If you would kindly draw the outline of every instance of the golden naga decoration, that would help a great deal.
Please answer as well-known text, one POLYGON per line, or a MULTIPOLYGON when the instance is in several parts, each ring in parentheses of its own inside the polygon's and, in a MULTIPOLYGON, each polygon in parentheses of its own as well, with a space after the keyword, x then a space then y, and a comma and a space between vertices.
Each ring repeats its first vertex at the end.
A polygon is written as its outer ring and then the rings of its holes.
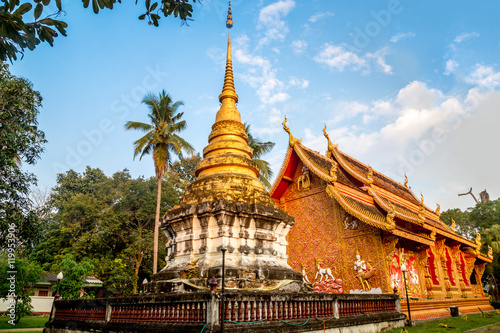
POLYGON ((437 207, 435 212, 438 217, 440 217, 441 213, 440 212, 440 207, 439 203, 436 203, 437 207))
POLYGON ((487 255, 489 258, 493 258, 493 251, 492 247, 488 245, 488 251, 487 255))
POLYGON ((475 241, 476 245, 477 248, 481 247, 482 243, 481 245, 481 234, 478 232, 476 232, 476 237, 475 241))
POLYGON ((408 187, 408 178, 406 174, 406 171, 404 174, 405 179, 404 182, 404 186, 408 187))
POLYGON ((417 221, 421 224, 423 224, 424 223, 426 218, 425 219, 425 214, 424 197, 422 193, 421 194, 421 198, 419 206, 419 210, 417 216, 417 221))
POLYGON ((360 254, 358 249, 356 249, 355 256, 356 260, 354 262, 354 270, 357 272, 356 277, 361 284, 364 291, 368 291, 371 290, 371 287, 368 280, 372 277, 374 273, 374 268, 370 265, 369 261, 368 263, 363 260, 361 260, 360 254))
POLYGON ((334 160, 333 159, 333 163, 329 173, 330 178, 329 179, 331 183, 333 183, 337 181, 338 174, 337 176, 338 168, 338 163, 334 160))
POLYGON ((454 219, 450 220, 452 221, 452 223, 450 227, 454 233, 456 230, 456 223, 454 219))
POLYGON ((388 203, 390 208, 386 217, 386 223, 390 225, 395 225, 394 219, 395 215, 395 209, 394 205, 390 202, 388 203))
POLYGON ((367 181, 367 184, 370 185, 373 183, 373 168, 370 166, 369 165, 368 172, 366 177, 367 181))
POLYGON ((330 139, 328 134, 326 131, 327 127, 325 122, 325 124, 323 129, 323 133, 328 142, 328 150, 327 157, 332 158, 333 158, 333 150, 338 148, 338 144, 333 144, 330 139))
POLYGON ((436 231, 437 230, 433 229, 430 234, 430 238, 434 240, 436 239, 436 231))
POLYGON ((284 129, 289 135, 289 143, 290 147, 294 147, 296 143, 301 143, 302 141, 302 139, 297 139, 294 137, 293 136, 290 130, 286 125, 287 121, 286 114, 284 120, 282 124, 284 129))

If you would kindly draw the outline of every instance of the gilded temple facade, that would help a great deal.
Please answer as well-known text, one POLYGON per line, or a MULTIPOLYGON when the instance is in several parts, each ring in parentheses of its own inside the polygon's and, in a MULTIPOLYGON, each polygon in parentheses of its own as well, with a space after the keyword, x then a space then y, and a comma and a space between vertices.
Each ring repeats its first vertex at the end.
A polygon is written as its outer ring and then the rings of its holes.
POLYGON ((410 190, 406 176, 404 184, 396 182, 346 154, 330 141, 325 127, 323 131, 328 143, 328 149, 325 156, 302 145, 300 140, 294 138, 286 124, 286 117, 283 127, 289 134, 289 147, 281 170, 271 191, 271 196, 281 208, 295 218, 295 224, 287 237, 289 261, 291 267, 303 273, 305 282, 310 282, 315 291, 333 293, 396 293, 405 297, 405 286, 400 266, 407 265, 406 277, 413 318, 423 318, 450 314, 444 308, 455 305, 463 312, 491 309, 482 289, 481 280, 486 264, 492 261, 492 257, 479 253, 480 237, 473 241, 464 238, 457 234, 453 228, 440 221, 439 204, 435 211, 425 205, 423 195, 419 198, 410 190))

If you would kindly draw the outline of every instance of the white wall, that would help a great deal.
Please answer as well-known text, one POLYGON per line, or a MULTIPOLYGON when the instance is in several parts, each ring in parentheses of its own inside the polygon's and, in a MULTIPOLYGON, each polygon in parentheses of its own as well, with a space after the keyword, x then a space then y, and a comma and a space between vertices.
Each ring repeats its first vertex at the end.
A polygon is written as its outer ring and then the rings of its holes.
MULTIPOLYGON (((54 298, 55 297, 53 297, 29 296, 31 297, 31 304, 33 308, 33 312, 36 313, 50 313, 51 311, 52 306, 54 298)), ((0 312, 5 312, 7 309, 9 302, 5 300, 0 300, 0 312)))

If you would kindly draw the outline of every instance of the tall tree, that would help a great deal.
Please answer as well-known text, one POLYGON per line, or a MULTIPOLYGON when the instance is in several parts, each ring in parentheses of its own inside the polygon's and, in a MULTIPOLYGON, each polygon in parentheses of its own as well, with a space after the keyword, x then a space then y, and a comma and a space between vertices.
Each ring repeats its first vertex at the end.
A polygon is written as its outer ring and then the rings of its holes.
POLYGON ((272 150, 276 143, 271 142, 267 142, 261 141, 258 137, 254 137, 251 133, 251 125, 245 122, 245 131, 248 136, 248 144, 253 150, 253 160, 258 166, 260 170, 259 180, 269 189, 271 186, 270 180, 273 175, 270 165, 267 161, 261 159, 262 156, 268 153, 272 150))
POLYGON ((41 96, 38 92, 33 90, 31 83, 25 79, 14 77, 8 70, 8 66, 0 63, 0 246, 2 250, 6 244, 7 231, 10 224, 16 224, 16 239, 23 245, 32 245, 38 232, 38 215, 36 211, 30 209, 31 205, 28 196, 30 187, 36 184, 36 179, 34 175, 22 170, 22 164, 34 165, 40 157, 46 140, 43 132, 39 130, 37 118, 42 100, 41 96))
POLYGON ((146 134, 134 142, 134 158, 139 155, 141 160, 144 155, 152 154, 157 180, 157 201, 154 234, 154 241, 153 274, 157 273, 159 227, 162 179, 172 162, 172 153, 182 158, 182 151, 193 154, 194 150, 191 145, 177 134, 184 130, 187 125, 186 120, 181 120, 183 113, 176 110, 184 104, 180 101, 174 102, 169 94, 163 90, 159 95, 149 94, 144 97, 142 102, 149 107, 149 112, 150 124, 139 122, 128 121, 125 125, 125 130, 138 130, 146 132, 146 134))
MULTIPOLYGON (((0 0, 0 61, 16 60, 18 53, 23 54, 24 49, 34 50, 40 42, 47 42, 52 46, 55 38, 59 33, 66 37, 67 23, 58 19, 64 11, 61 0, 37 0, 29 1, 11 0, 0 0), (33 17, 34 21, 30 21, 25 17, 33 17)), ((160 1, 142 0, 147 11, 139 16, 140 20, 148 19, 148 24, 158 26, 161 16, 167 17, 172 15, 181 19, 182 24, 191 19, 193 9, 190 2, 195 3, 200 0, 164 0, 160 1)), ((101 9, 112 9, 116 3, 121 3, 121 0, 81 0, 84 7, 88 8, 91 3, 93 12, 97 14, 101 9)))

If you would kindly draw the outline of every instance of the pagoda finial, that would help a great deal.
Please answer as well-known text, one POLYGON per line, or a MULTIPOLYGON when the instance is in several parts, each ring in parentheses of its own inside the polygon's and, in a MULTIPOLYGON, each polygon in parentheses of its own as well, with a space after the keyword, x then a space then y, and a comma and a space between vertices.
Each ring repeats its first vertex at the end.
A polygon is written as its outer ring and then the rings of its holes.
POLYGON ((231 5, 231 1, 229 1, 228 15, 227 16, 226 27, 229 29, 231 29, 233 25, 232 16, 231 5))
MULTIPOLYGON (((222 92, 219 96, 219 101, 223 104, 219 112, 221 114, 220 116, 227 118, 231 120, 236 120, 240 121, 240 116, 238 111, 235 105, 238 101, 238 96, 235 91, 234 82, 232 63, 231 45, 230 30, 233 25, 232 15, 231 8, 231 2, 229 2, 228 14, 227 17, 226 26, 229 30, 228 35, 228 40, 227 53, 225 74, 223 87, 222 92), (237 119, 232 119, 236 117, 237 119)), ((219 114, 217 119, 219 121, 219 114)))

